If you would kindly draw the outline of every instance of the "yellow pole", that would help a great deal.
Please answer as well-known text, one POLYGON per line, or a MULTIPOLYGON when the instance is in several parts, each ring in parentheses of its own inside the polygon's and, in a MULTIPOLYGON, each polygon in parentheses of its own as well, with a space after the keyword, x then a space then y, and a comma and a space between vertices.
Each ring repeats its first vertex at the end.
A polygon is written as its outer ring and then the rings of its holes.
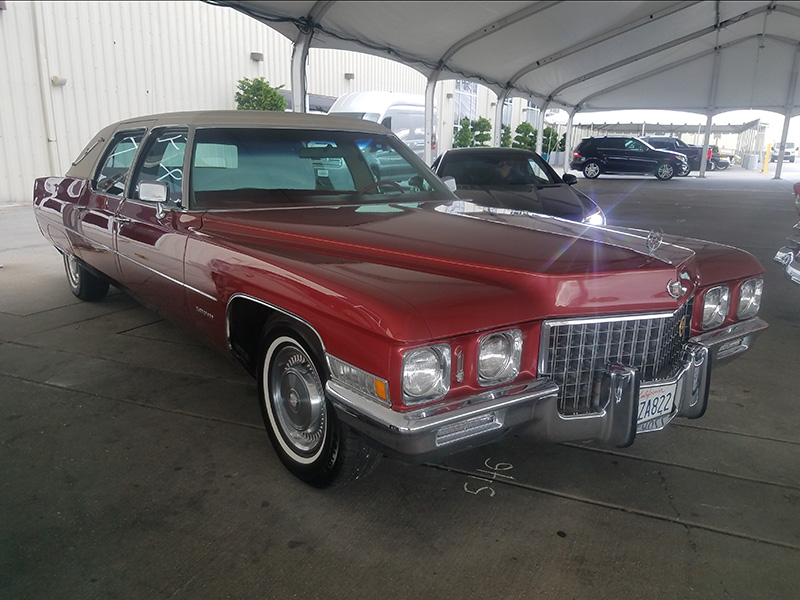
POLYGON ((765 155, 764 164, 762 172, 762 174, 766 174, 768 170, 768 166, 770 161, 771 145, 772 144, 768 144, 767 147, 765 155))

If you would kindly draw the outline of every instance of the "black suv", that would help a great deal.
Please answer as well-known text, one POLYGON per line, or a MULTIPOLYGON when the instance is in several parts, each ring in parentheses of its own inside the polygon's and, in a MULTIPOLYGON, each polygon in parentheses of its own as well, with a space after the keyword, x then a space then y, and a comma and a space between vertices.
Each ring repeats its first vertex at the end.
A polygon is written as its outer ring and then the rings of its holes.
POLYGON ((670 180, 673 176, 687 173, 689 168, 687 158, 684 154, 655 148, 639 138, 626 136, 585 137, 575 150, 570 165, 571 169, 582 171, 584 176, 591 179, 598 177, 601 173, 612 174, 652 174, 660 180, 670 180))

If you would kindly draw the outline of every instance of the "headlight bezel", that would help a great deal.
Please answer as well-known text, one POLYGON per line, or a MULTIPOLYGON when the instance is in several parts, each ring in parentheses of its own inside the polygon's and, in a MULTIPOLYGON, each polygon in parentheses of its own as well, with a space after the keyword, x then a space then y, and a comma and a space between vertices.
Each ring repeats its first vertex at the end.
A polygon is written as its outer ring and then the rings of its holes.
POLYGON ((435 401, 444 397, 450 391, 452 352, 449 344, 436 344, 409 349, 403 355, 401 376, 402 380, 401 387, 403 404, 407 406, 413 406, 435 401), (425 383, 425 376, 422 372, 422 361, 432 358, 437 372, 428 375, 429 381, 425 383), (409 380, 413 378, 423 380, 414 382, 409 380))
POLYGON ((741 320, 745 320, 756 316, 759 312, 763 294, 763 277, 755 277, 742 282, 738 289, 737 314, 737 319, 741 320), (752 291, 746 289, 752 286, 752 291))
POLYGON ((708 330, 716 328, 722 325, 727 318, 730 307, 730 287, 726 284, 710 287, 704 292, 703 299, 703 309, 701 326, 703 330, 708 330), (711 299, 712 305, 708 304, 711 299))
POLYGON ((487 387, 511 381, 519 376, 523 343, 521 330, 516 329, 488 333, 478 340, 478 349, 476 369, 478 384, 483 387, 487 387), (489 350, 489 344, 499 341, 506 345, 507 351, 500 361, 502 363, 499 368, 495 368, 493 372, 487 373, 484 367, 484 352, 489 350))
POLYGON ((607 219, 604 212, 599 206, 595 211, 586 216, 583 220, 583 224, 587 225, 598 226, 607 226, 607 219))

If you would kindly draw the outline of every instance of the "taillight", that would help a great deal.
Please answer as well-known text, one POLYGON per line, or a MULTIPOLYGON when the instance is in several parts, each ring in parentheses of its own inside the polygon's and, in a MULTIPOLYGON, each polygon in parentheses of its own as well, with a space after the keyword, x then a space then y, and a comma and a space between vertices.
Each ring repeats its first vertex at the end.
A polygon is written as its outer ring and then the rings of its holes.
POLYGON ((577 151, 573 153, 573 158, 580 158, 582 157, 579 152, 577 152, 577 151))
POLYGON ((710 161, 712 156, 712 152, 711 148, 709 148, 707 154, 707 160, 709 160, 710 161))

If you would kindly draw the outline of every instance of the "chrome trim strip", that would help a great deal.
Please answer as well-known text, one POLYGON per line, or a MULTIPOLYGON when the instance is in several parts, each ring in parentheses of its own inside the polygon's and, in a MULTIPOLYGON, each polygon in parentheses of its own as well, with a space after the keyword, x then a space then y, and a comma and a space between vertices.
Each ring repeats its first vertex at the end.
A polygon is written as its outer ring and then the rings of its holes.
POLYGON ((670 318, 676 314, 680 309, 671 312, 645 313, 603 317, 604 316, 593 317, 564 319, 560 320, 548 320, 544 321, 543 325, 553 326, 574 325, 580 325, 598 323, 620 322, 650 319, 670 318))
POLYGON ((301 323, 311 331, 316 337, 323 352, 327 355, 326 347, 320 334, 309 322, 295 314, 288 311, 276 305, 248 294, 240 293, 234 293, 229 297, 225 312, 225 328, 226 342, 229 350, 233 351, 230 341, 230 312, 232 301, 238 298, 246 299, 276 311, 301 323))
POLYGON ((219 300, 215 297, 210 295, 187 284, 165 274, 127 256, 118 252, 115 252, 119 257, 125 259, 134 264, 173 283, 185 288, 215 302, 219 300))

